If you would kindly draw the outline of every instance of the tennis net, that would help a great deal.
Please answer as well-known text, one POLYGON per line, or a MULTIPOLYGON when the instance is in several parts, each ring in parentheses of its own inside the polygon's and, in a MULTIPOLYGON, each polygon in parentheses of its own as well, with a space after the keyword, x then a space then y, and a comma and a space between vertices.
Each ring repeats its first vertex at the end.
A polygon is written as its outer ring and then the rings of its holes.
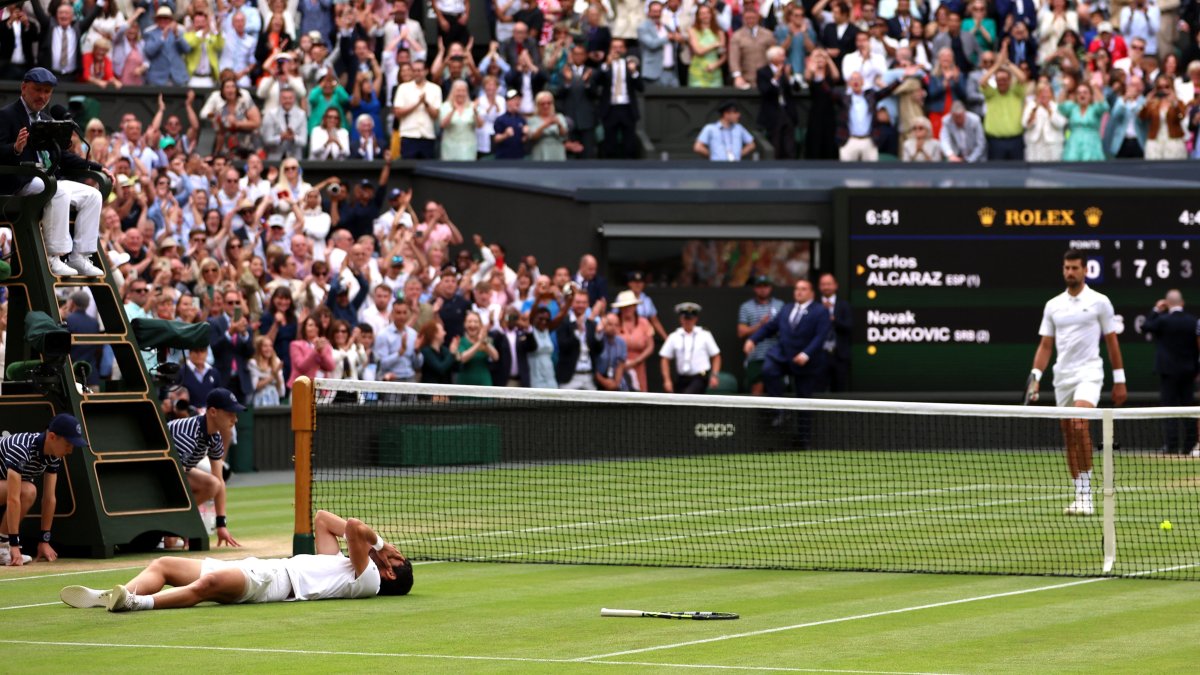
POLYGON ((298 387, 293 417, 311 414, 311 455, 301 434, 297 446, 297 533, 311 532, 312 513, 323 508, 364 519, 414 560, 426 560, 1096 576, 1103 575, 1200 579, 1200 459, 1161 453, 1165 424, 1197 424, 1197 409, 1068 410, 1046 407, 956 405, 581 392, 328 380, 316 380, 310 404, 298 387), (1090 515, 1065 515, 1069 504, 1082 511, 1080 480, 1071 479, 1064 455, 1064 420, 1090 433, 1090 515))

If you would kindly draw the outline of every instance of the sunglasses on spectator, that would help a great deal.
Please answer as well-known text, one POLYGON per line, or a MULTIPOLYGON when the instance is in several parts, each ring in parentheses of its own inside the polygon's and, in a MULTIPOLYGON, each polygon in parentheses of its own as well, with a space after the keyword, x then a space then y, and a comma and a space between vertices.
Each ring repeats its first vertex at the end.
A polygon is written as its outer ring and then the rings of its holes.
POLYGON ((139 294, 148 292, 148 288, 146 287, 141 287, 139 288, 135 288, 130 290, 131 293, 135 293, 139 294))

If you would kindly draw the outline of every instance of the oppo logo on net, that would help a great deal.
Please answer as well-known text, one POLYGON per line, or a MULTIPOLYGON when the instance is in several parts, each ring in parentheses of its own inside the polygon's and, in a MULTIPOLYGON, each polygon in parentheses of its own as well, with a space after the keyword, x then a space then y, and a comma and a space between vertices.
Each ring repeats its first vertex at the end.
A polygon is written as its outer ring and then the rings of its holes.
POLYGON ((694 428, 694 433, 697 438, 710 439, 728 438, 734 436, 736 432, 736 425, 729 423, 697 423, 694 428))

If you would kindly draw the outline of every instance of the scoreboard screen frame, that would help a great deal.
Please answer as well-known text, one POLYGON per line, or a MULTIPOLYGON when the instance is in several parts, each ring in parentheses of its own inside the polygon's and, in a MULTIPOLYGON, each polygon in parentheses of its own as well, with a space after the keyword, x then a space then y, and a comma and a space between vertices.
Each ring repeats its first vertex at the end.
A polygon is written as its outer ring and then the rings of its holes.
POLYGON ((833 268, 853 309, 852 390, 878 392, 1019 392, 1036 348, 1041 313, 1045 302, 1065 289, 1061 274, 1062 253, 1075 244, 1084 253, 1092 287, 1110 297, 1125 326, 1120 338, 1131 390, 1157 391, 1151 338, 1140 330, 1145 316, 1168 288, 1180 288, 1196 307, 1200 302, 1200 191, 1183 189, 1077 188, 941 188, 919 185, 909 188, 840 188, 833 191, 836 254, 833 268), (878 328, 872 335, 945 342, 946 362, 940 364, 932 345, 868 344, 865 323, 873 306, 872 323, 891 322, 900 328, 878 328), (910 363, 888 362, 888 358, 907 352, 910 363), (995 362, 992 370, 977 368, 979 359, 995 362), (982 348, 973 349, 962 343, 977 340, 982 348), (868 277, 884 287, 867 288, 868 277))

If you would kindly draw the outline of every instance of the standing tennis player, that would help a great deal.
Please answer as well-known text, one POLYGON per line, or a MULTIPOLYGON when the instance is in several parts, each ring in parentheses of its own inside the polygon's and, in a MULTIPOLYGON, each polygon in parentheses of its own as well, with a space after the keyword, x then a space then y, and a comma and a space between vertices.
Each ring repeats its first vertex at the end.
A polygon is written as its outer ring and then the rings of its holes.
POLYGON ((60 600, 75 608, 105 607, 112 612, 190 607, 206 601, 228 604, 366 598, 378 595, 403 595, 408 593, 413 583, 411 563, 391 544, 387 543, 366 524, 356 519, 345 519, 322 509, 316 513, 314 520, 315 555, 299 555, 283 559, 260 559, 252 557, 240 560, 194 559, 175 557, 159 557, 127 584, 105 591, 79 586, 67 586, 60 591, 60 600), (341 553, 339 539, 345 539, 349 557, 341 553))
MULTIPOLYGON (((1095 408, 1099 401, 1104 380, 1103 363, 1099 354, 1099 344, 1102 337, 1113 369, 1113 404, 1119 406, 1125 402, 1127 395, 1123 362, 1116 333, 1113 306, 1107 297, 1089 288, 1085 282, 1084 254, 1072 249, 1063 256, 1063 275, 1067 290, 1046 302, 1039 332, 1041 336, 1026 394, 1029 401, 1036 401, 1043 371, 1048 367, 1052 351, 1057 351, 1053 380, 1057 406, 1064 407, 1095 408)), ((1066 515, 1093 515, 1094 511, 1090 485, 1093 448, 1087 419, 1063 419, 1061 423, 1066 445, 1067 464, 1074 482, 1075 500, 1063 510, 1066 515)))

